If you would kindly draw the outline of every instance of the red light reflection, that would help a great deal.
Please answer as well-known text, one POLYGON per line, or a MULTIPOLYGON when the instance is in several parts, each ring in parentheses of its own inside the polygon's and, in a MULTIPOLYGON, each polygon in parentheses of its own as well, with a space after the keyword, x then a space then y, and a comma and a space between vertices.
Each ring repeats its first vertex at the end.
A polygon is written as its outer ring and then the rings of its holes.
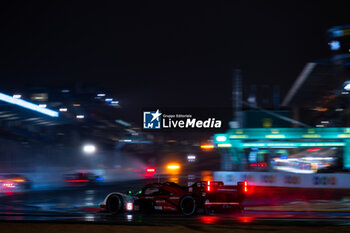
POLYGON ((253 221, 254 218, 249 216, 240 216, 242 217, 238 217, 239 222, 246 223, 254 222, 253 221))
POLYGON ((90 180, 65 180, 65 182, 74 183, 88 182, 90 182, 90 180))
POLYGON ((314 152, 312 151, 318 151, 322 148, 318 147, 320 148, 311 148, 306 151, 314 152))
POLYGON ((217 223, 217 222, 219 218, 220 217, 214 216, 203 216, 199 217, 200 222, 204 224, 213 224, 217 223))

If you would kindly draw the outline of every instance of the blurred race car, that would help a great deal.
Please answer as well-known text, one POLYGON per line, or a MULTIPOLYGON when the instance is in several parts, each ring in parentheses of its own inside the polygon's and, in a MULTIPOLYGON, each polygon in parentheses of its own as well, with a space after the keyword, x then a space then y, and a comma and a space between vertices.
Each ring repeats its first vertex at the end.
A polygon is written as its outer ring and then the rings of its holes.
POLYGON ((94 185, 98 184, 103 181, 103 178, 94 174, 90 172, 74 172, 76 173, 65 174, 64 177, 64 181, 67 185, 72 186, 83 186, 94 185))
POLYGON ((22 175, 18 174, 5 174, 7 175, 2 175, 0 178, 1 189, 4 191, 25 190, 30 189, 32 185, 32 183, 29 179, 22 175))
POLYGON ((174 212, 181 212, 183 215, 188 216, 195 214, 198 210, 202 209, 207 212, 211 212, 215 210, 224 209, 228 209, 236 211, 242 211, 242 203, 248 190, 247 182, 238 182, 236 186, 231 186, 225 185, 220 181, 200 181, 188 187, 178 185, 178 184, 170 182, 149 184, 143 187, 139 192, 134 195, 130 193, 126 194, 118 192, 109 193, 100 206, 102 211, 112 213, 114 214, 126 211, 151 211, 174 212))

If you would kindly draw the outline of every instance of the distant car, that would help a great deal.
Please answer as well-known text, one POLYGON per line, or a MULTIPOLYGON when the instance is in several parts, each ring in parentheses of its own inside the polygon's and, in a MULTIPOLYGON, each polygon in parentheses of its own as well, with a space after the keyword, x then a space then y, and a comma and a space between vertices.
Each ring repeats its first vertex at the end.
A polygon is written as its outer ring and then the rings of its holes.
POLYGON ((134 195, 130 193, 126 194, 118 192, 109 193, 100 206, 102 211, 112 213, 114 214, 126 211, 151 211, 174 212, 181 212, 183 215, 188 216, 195 214, 200 208, 208 212, 224 208, 238 211, 242 211, 242 202, 248 190, 247 187, 247 182, 238 182, 236 186, 231 186, 225 185, 220 181, 200 181, 188 187, 178 185, 178 184, 170 182, 149 184, 143 187, 139 192, 134 195))
POLYGON ((8 174, 0 176, 0 178, 1 190, 6 191, 23 190, 27 190, 31 188, 32 184, 32 182, 26 177, 22 175, 18 174, 8 174))
POLYGON ((88 172, 87 173, 83 172, 75 172, 77 173, 72 173, 64 175, 64 182, 69 186, 82 186, 95 185, 101 183, 103 180, 103 178, 92 173, 88 172))

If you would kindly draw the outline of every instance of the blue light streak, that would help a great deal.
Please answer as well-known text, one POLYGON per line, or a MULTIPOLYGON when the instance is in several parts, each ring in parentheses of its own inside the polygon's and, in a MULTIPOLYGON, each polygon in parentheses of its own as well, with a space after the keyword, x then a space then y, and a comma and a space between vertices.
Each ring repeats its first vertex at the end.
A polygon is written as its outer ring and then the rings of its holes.
POLYGON ((341 46, 339 41, 332 41, 329 43, 331 50, 339 50, 341 46))
POLYGON ((58 117, 59 115, 59 113, 50 109, 42 107, 41 107, 38 105, 21 99, 17 99, 10 96, 2 93, 0 91, 0 100, 11 104, 17 105, 21 107, 29 109, 52 117, 58 117))

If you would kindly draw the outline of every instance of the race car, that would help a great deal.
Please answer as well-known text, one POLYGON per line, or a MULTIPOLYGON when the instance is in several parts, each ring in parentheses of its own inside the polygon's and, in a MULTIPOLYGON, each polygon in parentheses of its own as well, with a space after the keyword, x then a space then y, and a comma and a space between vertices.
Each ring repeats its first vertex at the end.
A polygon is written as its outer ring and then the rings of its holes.
POLYGON ((0 183, 1 185, 0 190, 3 191, 19 191, 31 189, 32 183, 29 179, 22 175, 18 174, 8 174, 0 176, 0 183))
POLYGON ((74 172, 76 173, 65 174, 64 177, 64 181, 68 186, 73 187, 87 186, 92 185, 96 185, 102 182, 103 180, 103 178, 94 174, 95 173, 87 172, 74 172))
POLYGON ((189 216, 194 214, 201 209, 207 212, 220 209, 242 210, 242 203, 248 191, 247 181, 239 182, 235 185, 225 185, 220 181, 199 181, 188 187, 182 186, 172 182, 148 184, 142 188, 139 192, 134 195, 132 195, 130 191, 126 194, 119 192, 114 192, 109 194, 100 205, 101 211, 115 214, 127 211, 145 211, 180 212, 185 216, 189 216))

